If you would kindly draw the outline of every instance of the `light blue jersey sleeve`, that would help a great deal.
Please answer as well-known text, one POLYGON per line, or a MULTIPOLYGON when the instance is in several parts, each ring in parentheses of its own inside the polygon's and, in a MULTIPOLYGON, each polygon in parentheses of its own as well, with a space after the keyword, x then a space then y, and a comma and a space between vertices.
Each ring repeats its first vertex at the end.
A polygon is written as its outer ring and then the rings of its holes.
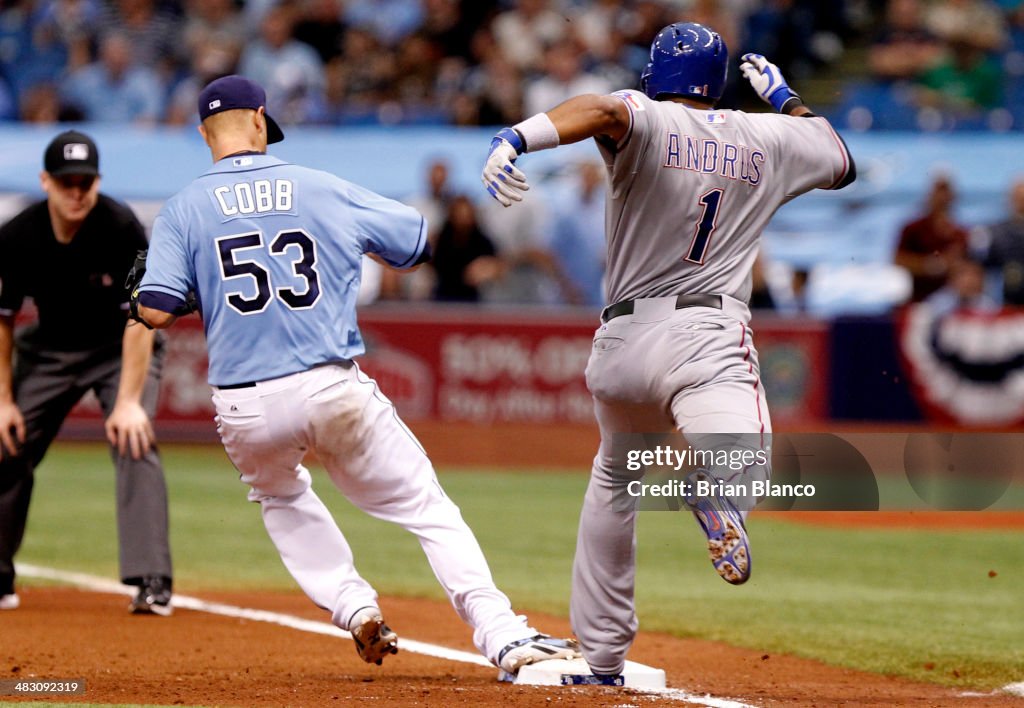
POLYGON ((360 186, 349 183, 347 187, 350 208, 365 252, 377 255, 396 268, 408 268, 416 263, 427 243, 427 224, 425 219, 416 209, 391 199, 386 198, 360 186))
POLYGON ((146 272, 140 287, 141 292, 156 292, 172 296, 184 301, 188 293, 196 290, 193 260, 185 236, 175 223, 174 213, 168 204, 160 213, 154 221, 146 263, 146 272))

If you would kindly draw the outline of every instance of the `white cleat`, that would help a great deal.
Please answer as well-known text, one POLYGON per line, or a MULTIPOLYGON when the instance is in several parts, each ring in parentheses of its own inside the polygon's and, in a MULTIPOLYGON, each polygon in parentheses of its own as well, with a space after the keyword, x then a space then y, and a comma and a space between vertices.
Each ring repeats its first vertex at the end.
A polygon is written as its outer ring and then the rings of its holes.
POLYGON ((554 638, 547 635, 540 634, 522 639, 511 643, 503 648, 499 655, 498 665, 501 670, 513 676, 524 666, 547 660, 562 659, 572 659, 581 657, 578 642, 573 639, 554 638))
POLYGON ((0 610, 12 610, 17 609, 20 605, 20 599, 18 595, 13 593, 0 596, 0 610))

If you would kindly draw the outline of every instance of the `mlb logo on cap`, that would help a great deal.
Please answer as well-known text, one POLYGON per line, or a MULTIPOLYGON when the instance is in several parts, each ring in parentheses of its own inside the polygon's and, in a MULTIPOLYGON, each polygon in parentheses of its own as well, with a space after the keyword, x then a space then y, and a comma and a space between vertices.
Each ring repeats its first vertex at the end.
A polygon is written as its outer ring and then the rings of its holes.
POLYGON ((71 143, 64 145, 64 152, 63 150, 65 160, 87 160, 89 156, 89 150, 88 145, 81 143, 71 143))
POLYGON ((247 78, 237 75, 230 75, 212 81, 202 90, 198 98, 198 111, 200 120, 204 121, 211 116, 221 112, 240 109, 253 110, 263 107, 267 131, 267 143, 274 143, 283 140, 284 136, 279 126, 267 112, 265 91, 259 84, 247 78))
POLYGON ((47 147, 44 156, 44 170, 53 176, 70 175, 91 175, 95 176, 99 174, 99 155, 95 144, 89 136, 77 131, 66 131, 55 137, 47 147))

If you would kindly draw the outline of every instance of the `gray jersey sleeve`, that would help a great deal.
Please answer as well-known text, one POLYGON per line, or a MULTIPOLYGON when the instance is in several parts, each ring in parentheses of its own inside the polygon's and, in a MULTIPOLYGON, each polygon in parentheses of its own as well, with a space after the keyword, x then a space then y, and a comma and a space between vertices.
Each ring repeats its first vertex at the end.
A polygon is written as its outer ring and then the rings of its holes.
POLYGON ((619 151, 628 144, 636 134, 642 138, 649 130, 654 119, 648 109, 654 103, 644 94, 635 90, 622 90, 612 94, 626 105, 630 113, 630 126, 626 134, 615 148, 619 151))
POLYGON ((605 159, 611 179, 611 197, 621 196, 623 190, 628 189, 633 180, 642 169, 650 136, 658 122, 658 116, 650 109, 656 104, 643 93, 633 90, 623 90, 612 94, 626 105, 630 113, 630 125, 624 137, 614 146, 599 141, 598 145, 605 159))
POLYGON ((778 138, 776 175, 784 180, 786 197, 791 198, 815 189, 833 189, 843 182, 850 168, 850 159, 845 145, 825 117, 796 117, 775 115, 771 117, 778 138))

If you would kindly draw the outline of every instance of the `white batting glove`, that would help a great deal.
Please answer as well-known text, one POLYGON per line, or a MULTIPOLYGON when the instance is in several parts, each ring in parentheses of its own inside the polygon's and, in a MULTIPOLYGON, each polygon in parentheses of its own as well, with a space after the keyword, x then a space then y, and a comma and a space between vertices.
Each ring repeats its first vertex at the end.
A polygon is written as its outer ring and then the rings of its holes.
POLYGON ((777 66, 767 60, 762 54, 749 53, 742 56, 744 61, 740 67, 741 73, 750 83, 756 92, 763 100, 772 105, 775 110, 782 113, 786 103, 793 99, 800 100, 800 98, 788 85, 777 66))
POLYGON ((515 201, 523 201, 522 193, 529 189, 525 175, 513 164, 520 153, 522 146, 522 141, 513 129, 503 128, 491 142, 489 154, 481 176, 485 188, 495 199, 505 207, 509 206, 515 201))

